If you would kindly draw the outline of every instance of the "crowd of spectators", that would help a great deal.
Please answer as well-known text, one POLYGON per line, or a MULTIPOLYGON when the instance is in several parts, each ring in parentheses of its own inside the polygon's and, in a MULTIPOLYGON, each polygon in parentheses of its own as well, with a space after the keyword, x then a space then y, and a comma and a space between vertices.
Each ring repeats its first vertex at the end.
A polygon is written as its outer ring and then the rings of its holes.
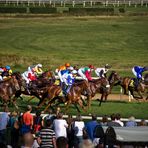
POLYGON ((23 114, 19 114, 18 112, 14 111, 8 114, 8 109, 6 106, 3 111, 0 115, 0 148, 10 147, 11 148, 48 148, 52 147, 57 148, 98 148, 109 147, 107 148, 115 147, 119 147, 116 139, 116 135, 114 127, 121 127, 125 126, 129 127, 140 126, 147 126, 147 122, 143 119, 138 124, 133 116, 129 117, 129 120, 125 122, 121 122, 121 116, 119 113, 115 114, 111 114, 109 118, 107 115, 103 116, 101 121, 97 121, 97 116, 93 115, 91 120, 87 121, 83 120, 80 114, 73 118, 70 114, 67 119, 63 119, 63 115, 58 107, 54 114, 50 109, 47 115, 42 115, 41 117, 41 112, 39 111, 36 112, 35 116, 31 115, 32 108, 29 104, 23 114), (107 128, 104 133, 103 127, 106 126, 107 128))

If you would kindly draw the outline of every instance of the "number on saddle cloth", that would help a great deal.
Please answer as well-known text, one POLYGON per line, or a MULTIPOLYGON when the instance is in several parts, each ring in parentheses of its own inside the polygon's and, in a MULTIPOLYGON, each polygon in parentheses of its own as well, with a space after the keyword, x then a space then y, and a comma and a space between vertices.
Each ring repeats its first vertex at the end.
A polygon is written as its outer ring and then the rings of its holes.
POLYGON ((134 78, 132 78, 129 84, 130 87, 137 87, 139 83, 138 79, 134 78))

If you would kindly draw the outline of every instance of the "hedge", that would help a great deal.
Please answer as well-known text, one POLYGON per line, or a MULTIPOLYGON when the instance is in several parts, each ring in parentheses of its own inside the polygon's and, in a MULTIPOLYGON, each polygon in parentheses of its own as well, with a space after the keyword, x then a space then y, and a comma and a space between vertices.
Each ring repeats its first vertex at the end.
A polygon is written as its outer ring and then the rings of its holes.
POLYGON ((0 7, 0 13, 26 13, 26 8, 22 7, 0 7))
POLYGON ((30 13, 39 14, 46 14, 53 13, 57 13, 57 9, 56 8, 42 7, 33 7, 29 8, 30 13))
POLYGON ((114 13, 114 8, 69 8, 69 10, 70 14, 77 15, 113 15, 114 13))

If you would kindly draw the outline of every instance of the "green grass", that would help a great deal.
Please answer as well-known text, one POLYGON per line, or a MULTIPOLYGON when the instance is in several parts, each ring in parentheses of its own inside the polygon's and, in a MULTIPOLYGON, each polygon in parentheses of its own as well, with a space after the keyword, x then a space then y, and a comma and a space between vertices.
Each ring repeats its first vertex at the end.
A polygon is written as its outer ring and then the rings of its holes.
POLYGON ((0 65, 4 65, 8 64, 14 66, 14 68, 22 71, 26 69, 30 64, 41 62, 45 68, 50 67, 54 69, 58 66, 68 61, 73 64, 77 64, 80 66, 84 65, 93 64, 97 67, 103 66, 106 62, 107 63, 111 64, 113 69, 117 69, 122 72, 128 71, 129 72, 134 65, 140 65, 144 66, 148 61, 147 57, 148 51, 148 31, 147 27, 148 23, 148 17, 55 17, 57 18, 51 17, 53 18, 13 18, 9 19, 5 18, 0 18, 0 65))
MULTIPOLYGON (((123 116, 121 117, 127 118, 132 115, 133 116, 140 119, 148 119, 148 112, 147 107, 148 109, 148 103, 140 102, 132 102, 118 101, 109 101, 104 103, 103 102, 101 107, 99 107, 99 102, 97 101, 92 101, 92 104, 90 109, 84 112, 85 111, 81 110, 81 114, 84 115, 88 115, 93 113, 99 116, 107 115, 111 115, 113 113, 119 113, 123 116)), ((38 99, 35 99, 28 103, 28 97, 23 97, 24 99, 23 101, 19 99, 18 98, 18 103, 19 107, 22 112, 25 111, 27 104, 29 104, 33 106, 33 112, 35 112, 36 111, 35 106, 37 105, 38 99)), ((74 106, 75 105, 71 105, 69 111, 66 112, 69 114, 74 115, 79 114, 74 106)), ((61 108, 64 113, 65 110, 65 106, 63 105, 61 105, 61 108)), ((11 111, 15 110, 15 108, 11 106, 10 108, 10 112, 11 111)), ((45 106, 41 108, 42 111, 45 107, 45 106)))

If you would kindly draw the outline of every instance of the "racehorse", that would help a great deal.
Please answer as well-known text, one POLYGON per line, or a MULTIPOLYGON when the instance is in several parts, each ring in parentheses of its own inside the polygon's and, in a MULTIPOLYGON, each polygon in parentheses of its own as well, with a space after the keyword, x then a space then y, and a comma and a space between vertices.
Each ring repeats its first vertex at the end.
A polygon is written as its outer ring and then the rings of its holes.
MULTIPOLYGON (((16 98, 20 97, 23 101, 23 97, 22 99, 21 94, 32 96, 34 96, 38 98, 39 100, 42 99, 42 93, 40 93, 44 90, 45 92, 45 87, 49 86, 47 85, 52 85, 55 81, 55 77, 53 72, 49 70, 50 71, 46 71, 42 73, 43 74, 39 76, 37 80, 33 81, 30 82, 29 86, 27 86, 25 80, 21 78, 20 79, 21 83, 22 81, 22 85, 24 89, 17 91, 15 95, 16 98)), ((33 99, 35 97, 31 97, 29 100, 29 101, 33 99)))
POLYGON ((135 85, 136 81, 139 81, 135 79, 137 78, 127 77, 121 77, 120 80, 114 85, 120 85, 121 87, 121 94, 122 92, 122 87, 124 91, 124 94, 129 95, 129 101, 131 101, 131 97, 133 100, 133 98, 137 99, 140 98, 138 99, 143 99, 143 97, 142 93, 144 93, 146 89, 147 87, 148 89, 148 74, 147 73, 144 77, 144 80, 143 80, 137 83, 139 84, 135 85), (134 92, 138 92, 136 93, 140 96, 136 96, 135 97, 134 92))
POLYGON ((8 79, 4 81, 0 82, 0 98, 3 103, 4 103, 7 107, 8 103, 12 101, 13 105, 14 104, 16 108, 18 108, 15 103, 15 100, 11 100, 12 96, 15 95, 16 92, 21 89, 20 84, 18 81, 18 77, 17 76, 19 75, 12 74, 11 78, 8 79))
POLYGON ((66 107, 66 111, 67 111, 70 105, 70 104, 74 104, 78 111, 79 112, 80 112, 79 107, 78 109, 77 104, 84 110, 86 110, 86 109, 83 104, 83 102, 81 98, 81 95, 85 93, 85 96, 86 94, 88 100, 90 100, 91 96, 91 93, 89 87, 89 83, 85 80, 78 82, 73 84, 70 89, 66 97, 67 103, 66 107))
MULTIPOLYGON (((102 94, 101 95, 101 99, 99 100, 98 98, 98 101, 100 101, 99 106, 101 106, 102 101, 103 103, 103 98, 106 102, 107 100, 107 98, 110 93, 111 93, 111 89, 112 89, 116 81, 120 79, 120 77, 117 72, 113 71, 112 71, 109 77, 108 76, 108 80, 107 78, 103 78, 103 77, 89 82, 89 86, 91 91, 91 97, 93 97, 98 93, 102 94)), ((90 103, 89 101, 89 105, 90 107, 90 103)))
POLYGON ((44 112, 46 112, 46 111, 51 105, 55 100, 56 99, 60 99, 63 103, 65 99, 62 95, 62 88, 60 86, 53 84, 44 88, 44 92, 43 90, 40 95, 42 95, 42 98, 39 103, 37 107, 37 109, 41 108, 41 106, 43 106, 47 101, 48 103, 49 104, 45 107, 44 112))

